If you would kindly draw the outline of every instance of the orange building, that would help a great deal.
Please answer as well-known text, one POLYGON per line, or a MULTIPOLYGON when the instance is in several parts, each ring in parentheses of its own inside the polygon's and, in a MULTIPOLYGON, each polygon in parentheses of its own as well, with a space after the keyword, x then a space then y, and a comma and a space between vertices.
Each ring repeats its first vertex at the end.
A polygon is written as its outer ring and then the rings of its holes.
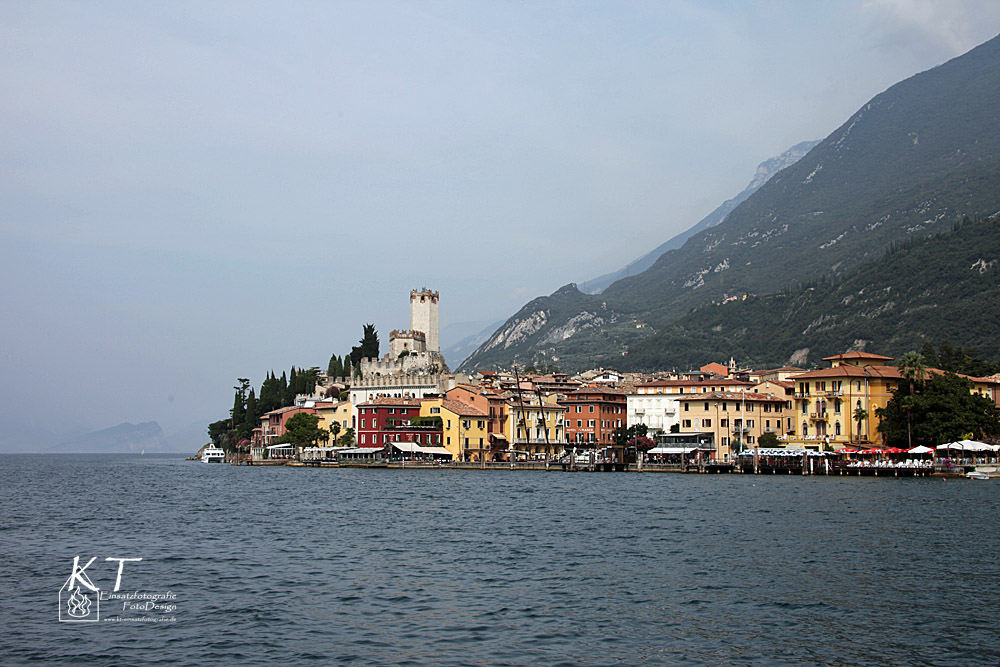
POLYGON ((621 391, 605 387, 590 387, 581 388, 575 392, 565 395, 558 403, 567 409, 565 417, 565 432, 570 446, 607 447, 613 444, 612 433, 616 428, 626 426, 627 395, 621 391))

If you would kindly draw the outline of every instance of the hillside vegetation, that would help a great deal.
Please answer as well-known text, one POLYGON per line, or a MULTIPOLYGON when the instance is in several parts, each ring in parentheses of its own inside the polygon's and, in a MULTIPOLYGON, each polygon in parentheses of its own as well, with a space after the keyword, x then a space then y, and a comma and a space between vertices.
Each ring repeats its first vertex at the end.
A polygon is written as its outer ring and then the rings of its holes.
POLYGON ((940 336, 994 359, 998 349, 987 333, 998 321, 989 301, 997 301, 995 262, 996 221, 957 225, 965 219, 989 218, 1000 211, 1000 127, 995 114, 1000 102, 1000 38, 996 38, 962 56, 906 80, 875 97, 799 161, 778 173, 716 226, 693 235, 681 248, 665 253, 648 271, 613 283, 601 295, 587 296, 570 286, 527 304, 461 365, 463 370, 527 363, 555 363, 565 370, 579 370, 597 365, 657 368, 688 365, 733 356, 782 362, 814 358, 816 349, 827 355, 861 345, 886 353, 940 336), (710 305, 735 296, 741 300, 720 310, 710 305), (919 253, 925 258, 912 264, 906 253, 919 253), (964 263, 967 274, 950 272, 964 263), (982 272, 968 267, 981 259, 982 272), (728 317, 734 306, 740 313, 734 320, 728 317), (813 293, 797 289, 811 284, 813 293))

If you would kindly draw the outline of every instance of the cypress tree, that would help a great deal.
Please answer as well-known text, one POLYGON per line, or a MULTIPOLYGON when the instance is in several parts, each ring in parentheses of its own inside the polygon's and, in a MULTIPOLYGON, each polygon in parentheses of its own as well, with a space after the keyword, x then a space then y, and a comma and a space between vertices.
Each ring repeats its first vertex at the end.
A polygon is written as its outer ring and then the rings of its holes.
POLYGON ((258 408, 254 390, 255 389, 251 388, 246 403, 246 421, 250 423, 251 425, 256 426, 259 421, 260 416, 257 412, 258 408))

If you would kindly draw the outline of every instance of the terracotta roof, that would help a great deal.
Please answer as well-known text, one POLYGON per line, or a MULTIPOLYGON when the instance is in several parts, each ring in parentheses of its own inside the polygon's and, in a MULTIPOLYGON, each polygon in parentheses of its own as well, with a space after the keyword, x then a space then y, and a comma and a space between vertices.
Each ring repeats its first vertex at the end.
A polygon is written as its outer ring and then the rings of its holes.
MULTIPOLYGON (((960 377, 965 378, 973 382, 995 384, 1000 382, 1000 374, 986 377, 980 377, 956 373, 960 377)), ((947 371, 935 368, 926 368, 924 372, 931 374, 944 375, 947 371)))
POLYGON ((756 373, 762 374, 778 372, 805 372, 805 369, 797 367, 788 366, 777 368, 758 371, 756 373))
POLYGON ((386 397, 378 397, 367 402, 359 404, 358 407, 367 406, 392 406, 415 407, 420 407, 421 403, 420 399, 404 398, 386 397))
POLYGON ((578 394, 591 394, 589 393, 616 395, 626 395, 623 391, 609 387, 591 386, 586 387, 582 387, 574 391, 567 392, 566 395, 568 399, 573 399, 578 394))
POLYGON ((901 379, 899 370, 896 366, 873 365, 861 367, 847 364, 831 368, 816 370, 790 376, 790 380, 797 381, 802 379, 823 378, 839 378, 843 377, 858 378, 866 377, 888 379, 901 379))
POLYGON ((297 410, 301 410, 306 411, 313 410, 313 408, 304 408, 296 406, 287 406, 274 410, 270 411, 261 416, 282 414, 287 412, 297 410))
POLYGON ((477 407, 456 400, 444 399, 442 403, 443 407, 451 412, 461 416, 488 417, 489 413, 477 407))
POLYGON ((693 402, 704 400, 740 401, 785 403, 785 399, 769 395, 761 394, 753 392, 712 392, 690 395, 684 395, 681 397, 693 402))
POLYGON ((787 389, 794 389, 795 383, 791 381, 771 380, 767 380, 766 383, 771 384, 787 389))
POLYGON ((851 359, 876 359, 889 361, 894 359, 891 357, 858 351, 851 352, 824 358, 824 361, 842 360, 851 359))
POLYGON ((663 380, 637 384, 636 387, 674 386, 675 387, 691 386, 720 385, 727 384, 734 385, 751 386, 755 384, 751 382, 727 378, 715 378, 706 380, 663 380))

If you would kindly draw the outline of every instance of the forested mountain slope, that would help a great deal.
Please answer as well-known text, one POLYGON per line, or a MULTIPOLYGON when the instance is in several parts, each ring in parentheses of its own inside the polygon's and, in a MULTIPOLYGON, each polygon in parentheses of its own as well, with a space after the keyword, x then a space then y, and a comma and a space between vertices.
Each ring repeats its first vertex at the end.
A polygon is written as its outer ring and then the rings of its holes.
MULTIPOLYGON (((616 282, 598 296, 582 295, 571 285, 525 306, 463 364, 463 369, 503 366, 515 361, 555 363, 566 371, 598 365, 615 366, 641 358, 646 367, 661 367, 676 359, 663 333, 698 307, 734 296, 772 294, 807 282, 825 280, 844 281, 897 244, 949 231, 963 217, 986 217, 1000 211, 1000 124, 996 110, 1000 105, 1000 38, 995 38, 964 55, 893 86, 870 101, 798 162, 777 174, 727 216, 723 223, 692 236, 682 248, 665 253, 647 272, 616 282)), ((953 343, 967 346, 983 325, 977 312, 969 312, 953 343)), ((900 313, 889 309, 872 315, 875 329, 893 328, 900 313)), ((798 331, 797 349, 814 346, 810 337, 820 334, 815 327, 798 331)), ((873 282, 864 287, 870 293, 882 288, 882 272, 864 273, 873 282)), ((771 333, 758 343, 744 340, 749 350, 768 343, 771 333)), ((706 357, 700 353, 685 359, 693 364, 706 357)), ((938 317, 941 310, 928 310, 926 317, 938 317)), ((852 337, 869 340, 862 331, 852 337)), ((991 357, 995 350, 979 350, 991 357)))

